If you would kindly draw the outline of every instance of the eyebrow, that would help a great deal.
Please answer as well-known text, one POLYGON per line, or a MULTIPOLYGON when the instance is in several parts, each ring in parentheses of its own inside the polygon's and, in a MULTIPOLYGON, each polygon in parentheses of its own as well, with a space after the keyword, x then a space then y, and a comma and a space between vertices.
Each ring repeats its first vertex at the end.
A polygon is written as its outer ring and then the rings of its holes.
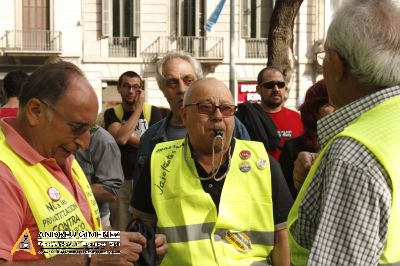
MULTIPOLYGON (((181 79, 190 78, 196 78, 196 76, 191 74, 186 74, 188 75, 181 76, 181 79)), ((166 79, 179 79, 180 77, 173 75, 169 76, 165 76, 166 79)))

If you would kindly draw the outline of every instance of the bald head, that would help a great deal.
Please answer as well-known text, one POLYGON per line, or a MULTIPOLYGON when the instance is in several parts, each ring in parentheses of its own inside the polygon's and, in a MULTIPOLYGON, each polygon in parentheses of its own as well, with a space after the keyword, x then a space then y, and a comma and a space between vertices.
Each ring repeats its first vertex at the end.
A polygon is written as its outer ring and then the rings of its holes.
MULTIPOLYGON (((220 97, 225 100, 225 103, 233 104, 233 98, 228 88, 225 83, 221 81, 214 78, 204 78, 196 81, 192 83, 186 92, 184 97, 183 104, 184 106, 193 103, 197 103, 202 96, 205 94, 209 95, 210 98, 220 97)), ((212 99, 205 99, 210 100, 212 99)))

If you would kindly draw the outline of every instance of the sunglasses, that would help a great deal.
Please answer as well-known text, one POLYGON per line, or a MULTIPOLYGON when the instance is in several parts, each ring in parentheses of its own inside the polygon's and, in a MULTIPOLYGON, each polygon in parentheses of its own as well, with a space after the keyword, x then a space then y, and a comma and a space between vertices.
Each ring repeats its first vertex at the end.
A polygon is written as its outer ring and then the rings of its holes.
POLYGON ((265 89, 274 89, 276 85, 279 89, 285 88, 285 84, 286 85, 284 81, 268 81, 270 82, 266 82, 262 84, 261 83, 261 87, 265 89))
POLYGON ((217 108, 218 108, 222 115, 225 116, 225 117, 234 115, 235 112, 237 108, 237 106, 228 104, 222 104, 218 106, 212 103, 193 103, 185 105, 185 107, 195 105, 197 105, 198 113, 203 114, 210 115, 214 114, 217 108))

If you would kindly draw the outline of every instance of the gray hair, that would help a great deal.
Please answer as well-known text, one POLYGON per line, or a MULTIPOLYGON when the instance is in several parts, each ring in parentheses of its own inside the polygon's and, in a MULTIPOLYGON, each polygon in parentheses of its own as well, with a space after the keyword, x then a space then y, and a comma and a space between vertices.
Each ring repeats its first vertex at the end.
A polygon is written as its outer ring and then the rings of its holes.
POLYGON ((174 51, 166 54, 163 58, 158 61, 157 60, 156 69, 156 80, 158 85, 161 90, 165 87, 165 81, 166 79, 163 72, 165 65, 169 63, 172 59, 174 59, 178 58, 186 61, 191 64, 194 68, 197 80, 203 78, 203 73, 201 65, 198 61, 189 54, 183 51, 174 51))
POLYGON ((327 32, 326 43, 327 49, 331 49, 337 51, 348 66, 350 70, 357 78, 362 85, 370 87, 389 87, 400 84, 400 0, 354 0, 345 2, 336 12, 327 32))

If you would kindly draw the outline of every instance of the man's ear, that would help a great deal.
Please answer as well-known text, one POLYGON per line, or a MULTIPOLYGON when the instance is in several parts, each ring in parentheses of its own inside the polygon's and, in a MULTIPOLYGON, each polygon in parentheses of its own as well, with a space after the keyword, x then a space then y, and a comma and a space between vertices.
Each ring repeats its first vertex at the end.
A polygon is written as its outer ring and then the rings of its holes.
POLYGON ((331 55, 331 60, 333 63, 335 71, 335 81, 340 81, 343 77, 345 73, 346 68, 345 63, 340 54, 334 50, 332 50, 330 51, 331 55))
POLYGON ((260 85, 257 85, 256 88, 256 92, 261 95, 261 89, 262 89, 260 85))
POLYGON ((34 126, 38 124, 44 115, 45 108, 44 107, 38 99, 34 98, 31 98, 27 103, 23 109, 27 121, 30 126, 34 126))

